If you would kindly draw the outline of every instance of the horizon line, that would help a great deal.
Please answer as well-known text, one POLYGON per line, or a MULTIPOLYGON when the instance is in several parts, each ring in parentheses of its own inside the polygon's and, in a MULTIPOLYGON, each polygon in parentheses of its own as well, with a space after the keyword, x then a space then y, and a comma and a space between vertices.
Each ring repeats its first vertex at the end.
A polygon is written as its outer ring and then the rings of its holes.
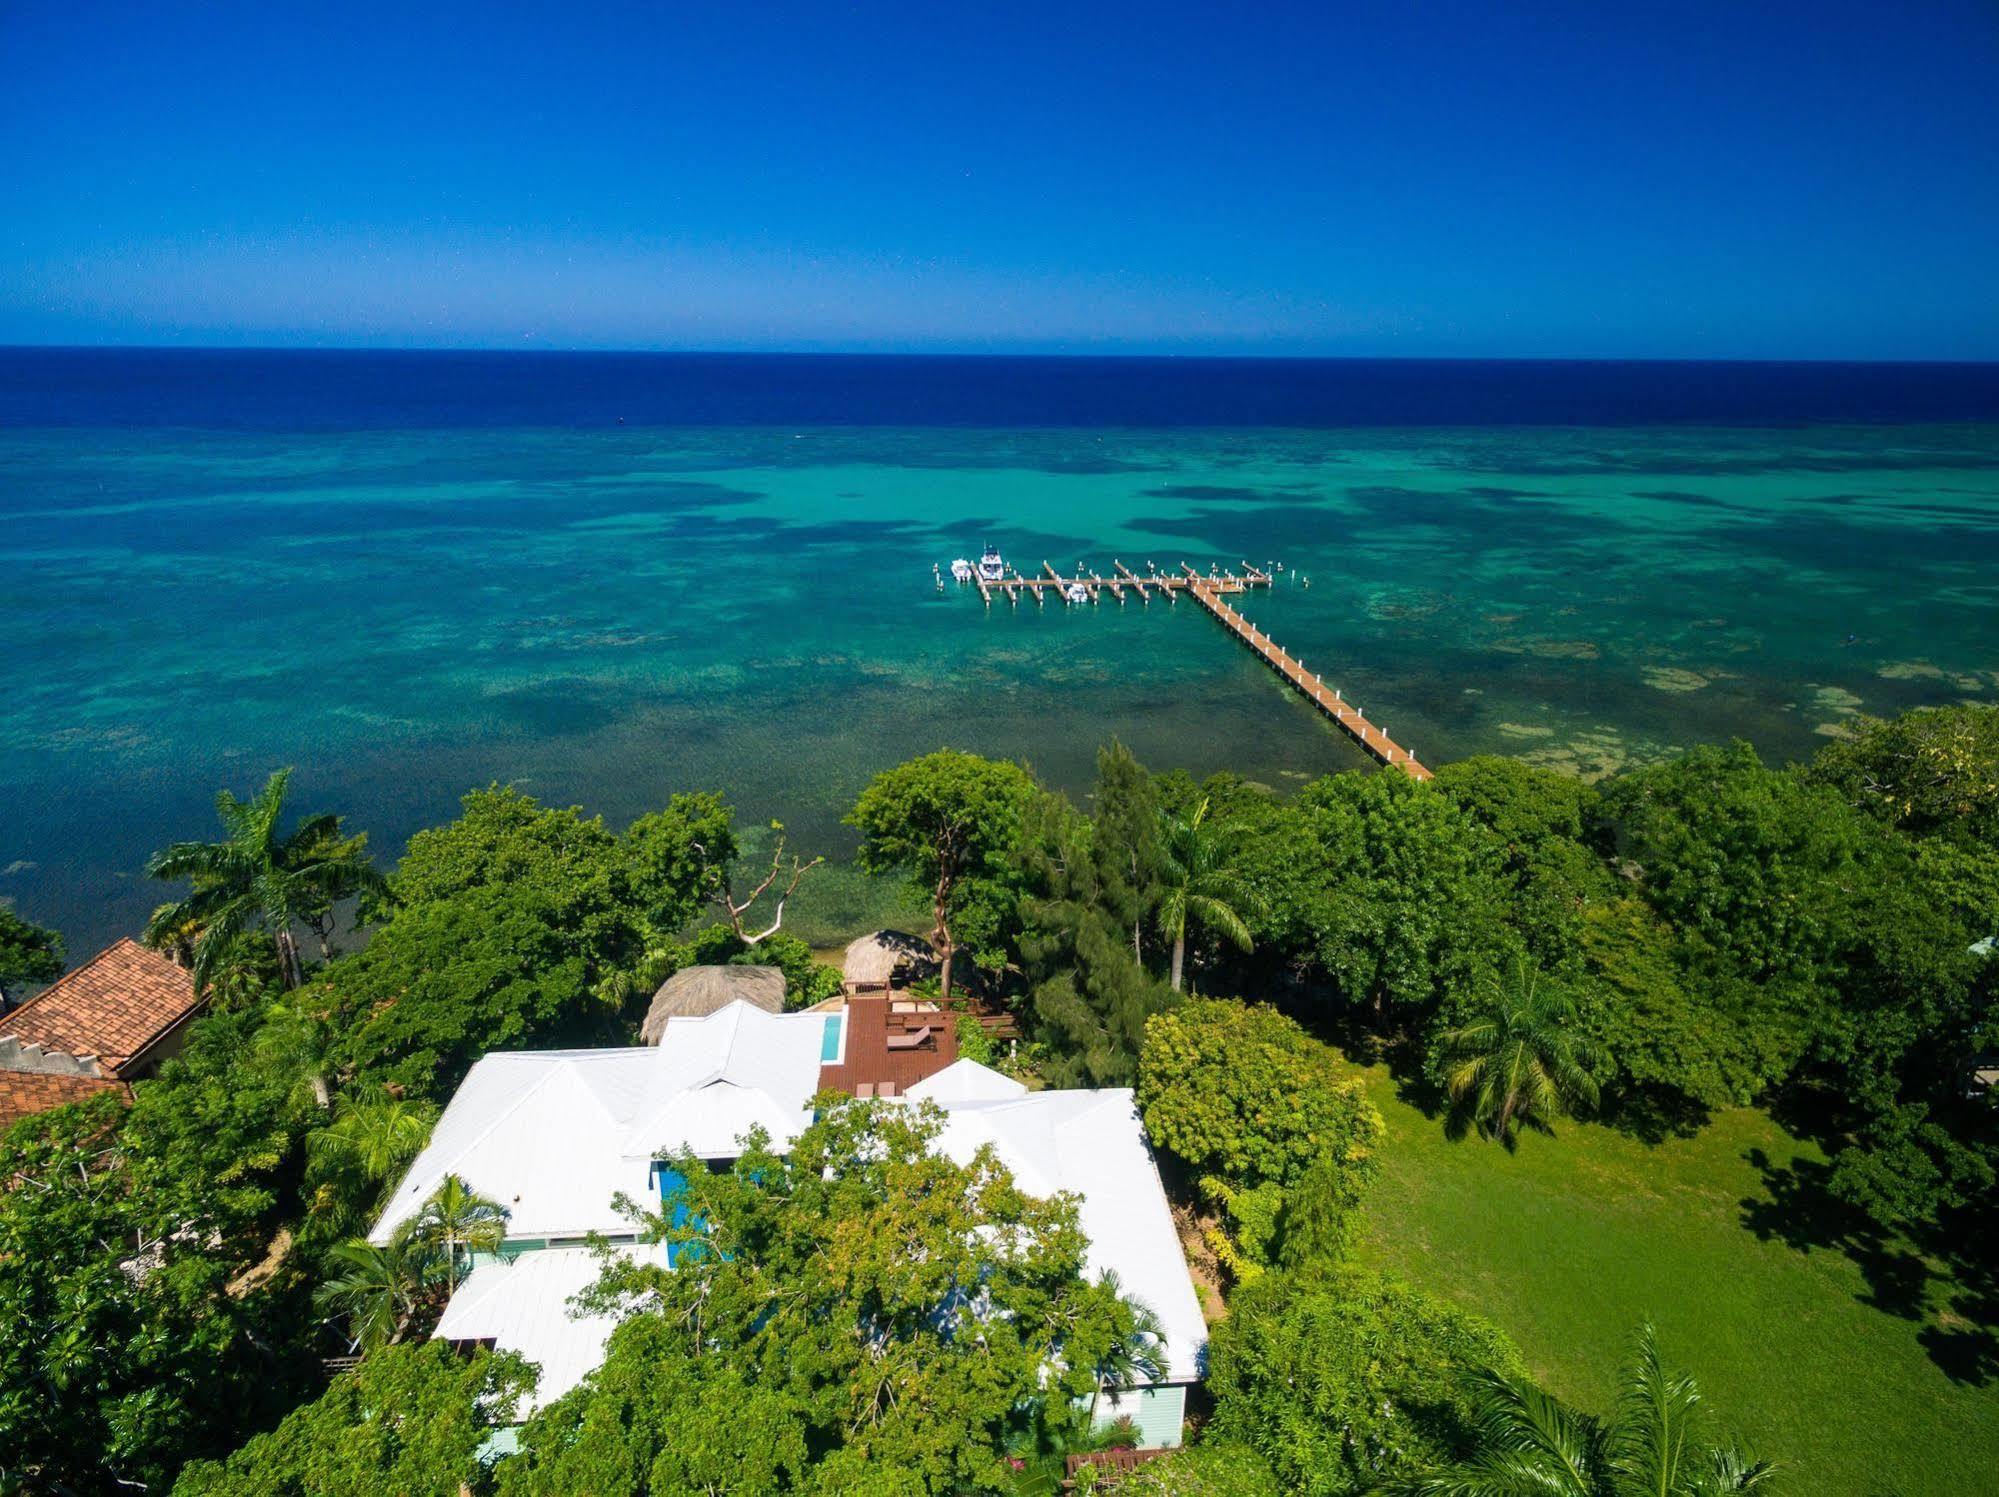
POLYGON ((0 342, 0 353, 363 355, 450 356, 472 354, 543 357, 881 359, 988 361, 1064 360, 1110 362, 1499 364, 1599 364, 1999 368, 1999 358, 1645 355, 1256 353, 1057 349, 1048 351, 776 347, 758 348, 464 345, 108 343, 0 342))

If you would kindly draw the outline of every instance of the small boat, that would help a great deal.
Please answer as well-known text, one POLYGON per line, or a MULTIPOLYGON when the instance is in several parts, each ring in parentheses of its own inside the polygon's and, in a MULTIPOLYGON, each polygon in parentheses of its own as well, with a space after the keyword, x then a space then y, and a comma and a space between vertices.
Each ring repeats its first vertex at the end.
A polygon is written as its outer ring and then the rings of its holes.
POLYGON ((1089 592, 1086 586, 1079 582, 1071 582, 1064 591, 1068 602, 1080 604, 1089 601, 1089 592))
POLYGON ((985 548, 978 566, 978 574, 981 579, 990 582, 999 581, 1005 576, 1006 566, 999 550, 989 545, 985 548))
POLYGON ((977 575, 974 566, 968 559, 958 558, 951 563, 951 574, 958 583, 968 583, 974 581, 977 575))

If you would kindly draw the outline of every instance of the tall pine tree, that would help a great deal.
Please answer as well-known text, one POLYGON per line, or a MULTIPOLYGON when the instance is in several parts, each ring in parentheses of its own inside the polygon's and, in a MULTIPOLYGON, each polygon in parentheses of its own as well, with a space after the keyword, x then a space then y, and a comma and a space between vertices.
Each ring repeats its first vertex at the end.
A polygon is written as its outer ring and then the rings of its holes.
POLYGON ((1065 797, 1045 792, 1029 808, 1021 853, 1023 881, 1021 955, 1032 986, 1033 1012, 1053 1054, 1045 1070, 1055 1085, 1126 1085, 1133 1082, 1146 1019, 1175 1001, 1170 988, 1144 966, 1143 926, 1158 899, 1161 867, 1157 792, 1149 775, 1122 744, 1099 750, 1093 818, 1083 816, 1065 797))

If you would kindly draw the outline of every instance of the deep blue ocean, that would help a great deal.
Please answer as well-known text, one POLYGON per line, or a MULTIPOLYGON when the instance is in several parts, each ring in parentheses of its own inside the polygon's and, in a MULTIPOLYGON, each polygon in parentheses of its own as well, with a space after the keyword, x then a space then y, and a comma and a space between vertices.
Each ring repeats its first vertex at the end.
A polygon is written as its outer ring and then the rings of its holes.
MULTIPOLYGON (((478 353, 0 350, 0 703, 0 898, 67 930, 77 951, 136 926, 165 893, 139 876, 152 848, 210 830, 212 794, 294 763, 300 808, 342 810, 391 858, 412 829, 447 818, 464 789, 498 779, 626 821, 681 788, 723 788, 753 824, 782 818, 798 847, 840 856, 851 844, 838 819, 872 771, 942 743, 1025 758, 1055 784, 1082 789, 1098 742, 1120 736, 1156 767, 1231 768, 1280 788, 1365 761, 1201 615, 1162 607, 994 608, 932 581, 932 567, 994 543, 1019 565, 1286 562, 1285 585, 1246 604, 1253 617, 1429 762, 1502 751, 1594 779, 1701 742, 1746 736, 1773 759, 1807 754, 1867 712, 1999 696, 1999 365, 1689 364, 478 353)), ((800 933, 829 939, 885 915, 886 891, 835 869, 797 910, 800 933)))
POLYGON ((1999 364, 1916 364, 1264 359, 480 352, 0 349, 0 426, 170 426, 257 431, 496 427, 813 425, 1003 427, 1388 427, 1965 422, 1999 420, 1999 364))

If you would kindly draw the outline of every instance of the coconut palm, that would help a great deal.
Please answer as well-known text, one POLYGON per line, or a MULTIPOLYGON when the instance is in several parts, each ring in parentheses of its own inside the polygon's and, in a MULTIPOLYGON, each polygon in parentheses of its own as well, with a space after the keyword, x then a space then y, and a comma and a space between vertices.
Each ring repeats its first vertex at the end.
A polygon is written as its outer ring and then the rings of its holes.
POLYGON ((1104 1272, 1101 1281, 1107 1290, 1125 1301, 1132 1313, 1130 1325, 1107 1345, 1093 1367, 1095 1386, 1089 1409, 1090 1426, 1094 1426, 1099 1404, 1106 1390, 1125 1390, 1141 1382, 1154 1383, 1165 1375, 1163 1327, 1156 1313, 1143 1301, 1123 1294, 1119 1279, 1113 1270, 1104 1272))
POLYGON ((307 1145, 311 1177, 317 1181, 311 1196, 311 1209, 334 1233, 350 1230, 379 1205, 383 1195, 427 1143, 439 1111, 430 1103, 384 1096, 376 1099, 344 1099, 331 1123, 308 1134, 307 1145))
POLYGON ((314 1292, 314 1305, 322 1314, 346 1316, 350 1338, 365 1354, 401 1340, 425 1311, 438 1301, 437 1288, 443 1276, 440 1256, 435 1246, 402 1231, 387 1245, 380 1246, 358 1239, 341 1243, 328 1250, 328 1262, 337 1272, 314 1292))
POLYGON ((1576 1029, 1574 1004, 1556 988, 1545 985, 1523 957, 1510 988, 1495 995, 1486 1014, 1443 1034, 1440 1049, 1446 1083, 1455 1106, 1454 1126, 1472 1123, 1510 1149, 1514 1146, 1518 1126, 1546 1130, 1552 1114, 1596 1102, 1598 1085, 1588 1071, 1592 1048, 1576 1029))
POLYGON ((323 1112, 332 1108, 332 1098, 328 1075, 328 1028, 324 1021, 297 1002, 287 998, 274 998, 264 1006, 263 1019, 252 1040, 252 1052, 258 1063, 291 1078, 292 1102, 303 1107, 308 1101, 323 1112))
POLYGON ((267 933, 276 950, 280 975, 286 988, 295 988, 304 980, 295 927, 304 925, 318 932, 323 956, 330 950, 332 909, 338 901, 355 895, 384 893, 386 885, 367 857, 364 836, 342 837, 339 816, 323 814, 306 818, 285 837, 278 832, 291 769, 276 771, 257 795, 245 802, 226 790, 218 794, 215 807, 228 837, 217 843, 179 842, 156 854, 146 866, 149 877, 188 881, 192 887, 188 897, 157 909, 146 931, 147 943, 161 949, 190 949, 197 989, 205 991, 239 933, 259 929, 267 933))
POLYGON ((508 1211, 498 1203, 476 1192, 458 1175, 448 1174, 415 1216, 412 1229, 416 1239, 436 1245, 444 1254, 444 1271, 449 1287, 456 1289, 459 1250, 471 1253, 496 1250, 504 1239, 508 1211))
POLYGON ((1165 816, 1161 839, 1161 887, 1157 907, 1163 934, 1172 942, 1171 985, 1176 992, 1182 989, 1187 933, 1190 924, 1207 925, 1246 952, 1252 948, 1252 938, 1243 914, 1260 914, 1261 901, 1257 893, 1226 864, 1221 840, 1207 822, 1210 801, 1203 799, 1191 818, 1165 816))
POLYGON ((1756 1460, 1733 1443, 1711 1443, 1699 1388, 1691 1377, 1670 1372, 1662 1363, 1652 1325, 1639 1330, 1631 1356, 1620 1372, 1618 1397, 1611 1417, 1605 1422, 1569 1409, 1525 1379, 1489 1370, 1475 1377, 1470 1428, 1472 1454, 1455 1465, 1392 1482, 1379 1490, 1386 1497, 1718 1497, 1762 1488, 1774 1478, 1775 1467, 1756 1460))

